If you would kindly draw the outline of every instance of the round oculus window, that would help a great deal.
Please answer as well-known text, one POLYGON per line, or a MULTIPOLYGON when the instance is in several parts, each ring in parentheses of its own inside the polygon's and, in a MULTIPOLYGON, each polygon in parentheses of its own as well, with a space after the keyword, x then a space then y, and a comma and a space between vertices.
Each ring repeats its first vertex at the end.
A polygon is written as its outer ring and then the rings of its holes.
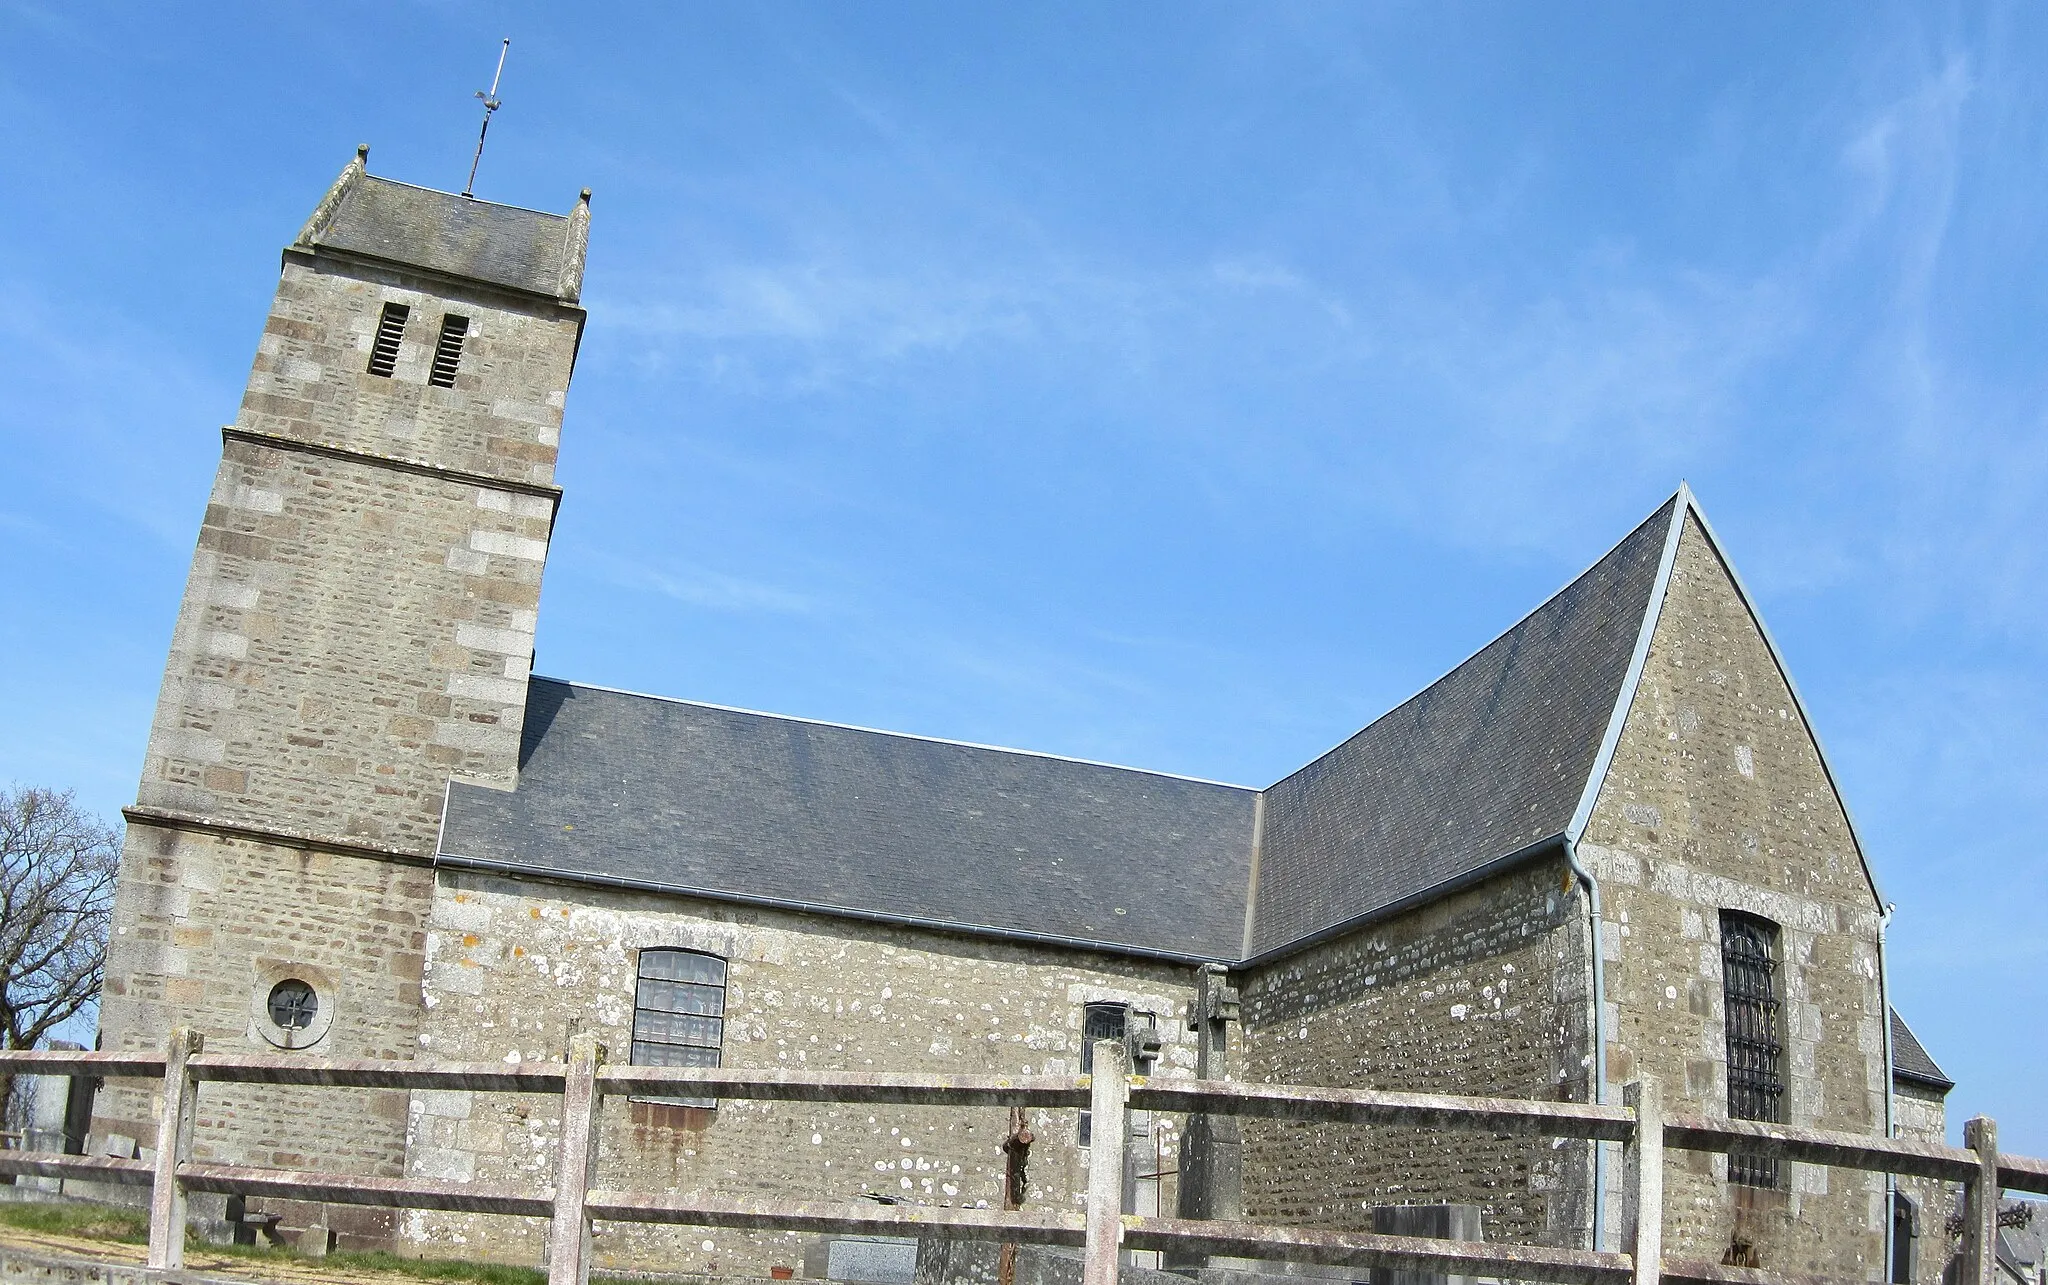
POLYGON ((320 1043, 327 1036, 341 1006, 338 982, 327 970, 302 961, 257 960, 248 999, 251 1037, 283 1050, 302 1050, 320 1043))
POLYGON ((273 1024, 282 1030, 292 1032, 304 1031, 312 1027, 319 1010, 319 999, 312 986, 302 980, 291 978, 277 983, 270 991, 267 1002, 268 1013, 273 1024))

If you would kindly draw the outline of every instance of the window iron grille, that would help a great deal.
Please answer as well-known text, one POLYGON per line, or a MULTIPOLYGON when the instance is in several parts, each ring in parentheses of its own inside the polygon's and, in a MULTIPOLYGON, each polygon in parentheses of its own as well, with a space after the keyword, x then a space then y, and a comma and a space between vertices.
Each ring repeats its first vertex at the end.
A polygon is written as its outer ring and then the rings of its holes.
MULTIPOLYGON (((1733 1118, 1775 1122, 1782 1119, 1784 1088, 1777 980, 1777 928, 1765 920, 1725 911, 1721 923, 1727 1060, 1728 1114, 1733 1118)), ((1779 1185, 1779 1164, 1775 1158, 1731 1154, 1728 1161, 1729 1181, 1740 1185, 1771 1188, 1779 1185)))
MULTIPOLYGON (((1080 1070, 1083 1075, 1093 1074, 1094 1045, 1101 1040, 1124 1040, 1127 1036, 1130 1008, 1124 1003, 1091 1003, 1084 1007, 1080 1061, 1080 1070)), ((1092 1114, 1083 1110, 1078 1117, 1077 1141, 1080 1146, 1089 1146, 1092 1134, 1092 1114)))
POLYGON ((275 984, 268 997, 267 1006, 272 1022, 283 1030, 303 1030, 310 1027, 318 1011, 318 998, 312 987, 302 980, 290 979, 275 984))
MULTIPOLYGON (((725 959, 685 949, 649 949, 640 950, 630 1060, 633 1065, 715 1067, 720 1066, 727 968, 725 959)), ((643 1100, 666 1105, 715 1109, 716 1099, 690 1098, 652 1098, 643 1100)))

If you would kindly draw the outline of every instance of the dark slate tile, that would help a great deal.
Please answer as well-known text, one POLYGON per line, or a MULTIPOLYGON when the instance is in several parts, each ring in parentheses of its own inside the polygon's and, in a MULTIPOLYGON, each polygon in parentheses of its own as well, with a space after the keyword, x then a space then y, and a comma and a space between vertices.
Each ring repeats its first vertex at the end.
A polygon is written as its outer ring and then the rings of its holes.
POLYGON ((1913 1080, 1945 1090, 1954 1088, 1954 1083, 1935 1062, 1894 1008, 1889 1013, 1894 1074, 1902 1078, 1913 1080))
POLYGON ((475 200, 362 174, 348 186, 330 222, 314 239, 315 244, 548 295, 558 293, 570 223, 567 217, 475 200))
MULTIPOLYGON (((521 867, 550 875, 696 892, 713 898, 800 903, 817 909, 1204 959, 1241 960, 1257 791, 1133 770, 643 696, 537 678, 531 683, 517 792, 453 784, 441 846, 449 857, 521 867)), ((1356 736, 1266 791, 1252 954, 1272 952, 1428 893, 1564 830, 1592 768, 1644 617, 1674 506, 1669 502, 1583 575, 1478 654, 1356 736)))
POLYGON ((1025 753, 983 748, 603 690, 538 678, 531 685, 518 791, 453 786, 442 851, 556 872, 762 899, 1215 959, 1236 959, 1241 941, 1255 790, 1025 753))
POLYGON ((1272 951, 1402 902, 1564 831, 1592 769, 1642 624, 1676 501, 1669 502, 1580 577, 1471 659, 1340 746, 1268 789, 1251 953, 1272 951))

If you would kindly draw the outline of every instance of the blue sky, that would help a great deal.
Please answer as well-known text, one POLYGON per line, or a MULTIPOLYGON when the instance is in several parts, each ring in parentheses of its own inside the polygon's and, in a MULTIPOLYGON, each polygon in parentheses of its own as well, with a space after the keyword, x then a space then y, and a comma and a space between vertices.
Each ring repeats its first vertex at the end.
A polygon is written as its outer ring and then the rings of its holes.
POLYGON ((539 631, 542 672, 671 695, 1267 784, 1415 691, 1537 604, 1690 478, 1788 655, 1897 914, 1894 998, 1959 1085, 1951 1115, 1996 1114, 2008 1147, 2048 1155, 2048 969, 2048 642, 2041 507, 2048 393, 2048 12, 2036 6, 1040 5, 571 6, 301 4, 114 7, 0 0, 0 116, 9 122, 8 178, 0 186, 0 585, 0 779, 68 787, 108 815, 129 799, 198 518, 288 238, 360 140, 379 175, 459 188, 499 36, 514 39, 479 196, 555 210, 595 189, 586 337, 564 437, 562 510, 539 631))

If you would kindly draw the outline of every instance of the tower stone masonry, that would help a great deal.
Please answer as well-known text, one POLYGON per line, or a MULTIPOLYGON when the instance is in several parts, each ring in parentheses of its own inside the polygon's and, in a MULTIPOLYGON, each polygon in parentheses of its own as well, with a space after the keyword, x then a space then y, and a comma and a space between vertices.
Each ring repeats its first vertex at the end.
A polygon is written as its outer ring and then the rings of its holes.
MULTIPOLYGON (((101 1030, 106 1048, 153 1046, 174 1020, 199 1026, 212 1048, 258 1052, 317 1037, 324 1056, 412 1057, 435 841, 448 781, 514 786, 543 570, 560 493, 553 480, 563 409, 586 315, 579 306, 589 192, 566 217, 490 204, 372 177, 361 148, 291 243, 235 423, 228 427, 175 629, 124 853, 101 1030), (290 978, 312 984, 317 1010, 297 1034, 268 1019, 269 991, 290 978)), ((224 1160, 404 1172, 404 1094, 365 1094, 361 1103, 234 1091, 211 1087, 200 1151, 224 1160)), ((111 1091, 99 1107, 104 1132, 147 1138, 145 1094, 111 1091)), ((368 1214, 353 1231, 381 1244, 385 1215, 368 1214)))

